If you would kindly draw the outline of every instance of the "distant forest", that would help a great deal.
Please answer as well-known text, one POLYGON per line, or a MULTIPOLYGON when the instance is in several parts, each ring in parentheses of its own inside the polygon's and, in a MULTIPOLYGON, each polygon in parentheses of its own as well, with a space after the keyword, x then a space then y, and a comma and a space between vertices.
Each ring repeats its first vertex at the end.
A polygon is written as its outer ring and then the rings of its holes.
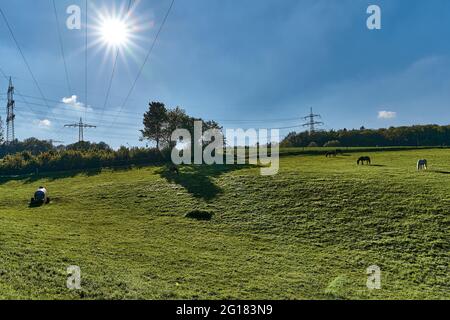
POLYGON ((318 131, 311 134, 304 132, 299 133, 293 132, 287 135, 285 139, 281 142, 281 147, 294 147, 323 146, 335 147, 339 146, 344 147, 372 147, 403 146, 450 146, 450 125, 445 126, 433 125, 417 125, 413 126, 391 127, 387 129, 367 129, 362 126, 359 130, 355 129, 350 130, 344 129, 340 130, 318 131))

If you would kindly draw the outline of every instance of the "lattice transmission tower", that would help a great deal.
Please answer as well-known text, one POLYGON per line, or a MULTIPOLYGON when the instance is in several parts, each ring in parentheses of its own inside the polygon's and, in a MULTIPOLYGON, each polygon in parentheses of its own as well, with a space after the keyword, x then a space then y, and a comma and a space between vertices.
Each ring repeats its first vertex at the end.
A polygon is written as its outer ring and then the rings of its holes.
POLYGON ((63 127, 74 127, 79 129, 79 142, 83 142, 84 140, 84 129, 87 128, 97 128, 96 126, 83 123, 82 118, 80 118, 80 122, 78 123, 72 124, 68 124, 63 127))
POLYGON ((314 114, 313 111, 313 109, 311 107, 310 112, 310 114, 302 118, 307 121, 306 123, 302 124, 302 126, 307 127, 309 127, 309 134, 313 134, 316 130, 316 126, 323 125, 324 123, 320 121, 316 121, 316 118, 320 118, 319 119, 322 117, 318 114, 314 114))
POLYGON ((14 95, 14 86, 13 86, 11 78, 9 80, 9 84, 7 96, 7 132, 6 139, 7 143, 11 143, 15 141, 15 130, 14 123, 15 117, 14 110, 15 106, 14 95))

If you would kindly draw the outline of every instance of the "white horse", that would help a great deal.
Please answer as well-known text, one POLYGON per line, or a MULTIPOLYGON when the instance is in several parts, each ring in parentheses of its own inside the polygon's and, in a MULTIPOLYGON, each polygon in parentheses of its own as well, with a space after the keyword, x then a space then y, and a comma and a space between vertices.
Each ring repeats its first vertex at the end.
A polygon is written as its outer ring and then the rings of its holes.
POLYGON ((427 160, 423 159, 419 160, 418 159, 417 166, 417 170, 419 171, 424 169, 427 170, 427 160))

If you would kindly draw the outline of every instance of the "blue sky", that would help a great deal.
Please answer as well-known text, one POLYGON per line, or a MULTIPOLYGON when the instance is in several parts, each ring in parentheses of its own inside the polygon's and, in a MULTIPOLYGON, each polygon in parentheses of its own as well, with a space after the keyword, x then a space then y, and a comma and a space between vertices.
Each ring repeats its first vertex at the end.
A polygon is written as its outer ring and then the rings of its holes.
MULTIPOLYGON (((4 23, 0 19, 0 67, 6 75, 11 75, 18 92, 27 98, 16 96, 16 136, 21 139, 31 136, 73 143, 78 139, 76 129, 63 129, 63 124, 76 122, 81 115, 90 124, 98 125, 98 129, 88 129, 85 134, 86 140, 105 141, 115 147, 122 144, 143 145, 138 140, 143 114, 150 101, 163 101, 168 107, 180 106, 193 116, 217 120, 226 127, 260 128, 294 127, 282 130, 282 135, 302 128, 295 128, 311 107, 322 115, 325 129, 369 127, 373 128, 426 123, 449 124, 450 113, 450 0, 392 0, 386 1, 344 0, 243 0, 239 1, 201 0, 189 1, 177 0, 138 82, 121 114, 117 116, 168 8, 171 0, 150 0, 136 1, 133 19, 133 44, 119 59, 107 108, 102 112, 114 59, 114 52, 99 45, 91 46, 88 52, 89 91, 87 109, 85 95, 84 30, 69 30, 65 27, 66 7, 78 3, 84 12, 84 1, 56 0, 72 93, 67 88, 52 0, 2 1, 0 6, 6 15, 47 101, 43 101, 4 23), (371 4, 380 5, 382 12, 382 29, 370 31, 366 28, 367 8, 371 4)), ((91 1, 89 43, 94 43, 98 35, 94 34, 98 14, 126 5, 128 1, 91 1)), ((7 82, 0 76, 0 91, 1 117, 5 120, 7 82)))

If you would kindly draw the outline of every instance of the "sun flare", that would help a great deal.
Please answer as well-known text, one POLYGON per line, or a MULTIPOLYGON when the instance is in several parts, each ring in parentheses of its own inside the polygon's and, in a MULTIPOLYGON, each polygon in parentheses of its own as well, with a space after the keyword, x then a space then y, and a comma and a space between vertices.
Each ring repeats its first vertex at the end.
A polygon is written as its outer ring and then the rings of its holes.
POLYGON ((131 6, 126 6, 124 2, 121 6, 99 7, 92 5, 91 12, 91 20, 88 24, 89 49, 91 53, 103 55, 102 66, 106 66, 106 63, 112 62, 114 67, 118 59, 127 66, 129 61, 137 61, 137 52, 144 50, 140 44, 147 42, 147 37, 144 36, 144 32, 154 27, 147 15, 142 13, 138 14, 135 11, 135 5, 131 6))
POLYGON ((100 32, 102 40, 105 44, 115 47, 120 47, 126 44, 129 38, 129 28, 127 24, 123 21, 119 19, 115 18, 109 18, 104 20, 103 20, 100 26, 100 32))

